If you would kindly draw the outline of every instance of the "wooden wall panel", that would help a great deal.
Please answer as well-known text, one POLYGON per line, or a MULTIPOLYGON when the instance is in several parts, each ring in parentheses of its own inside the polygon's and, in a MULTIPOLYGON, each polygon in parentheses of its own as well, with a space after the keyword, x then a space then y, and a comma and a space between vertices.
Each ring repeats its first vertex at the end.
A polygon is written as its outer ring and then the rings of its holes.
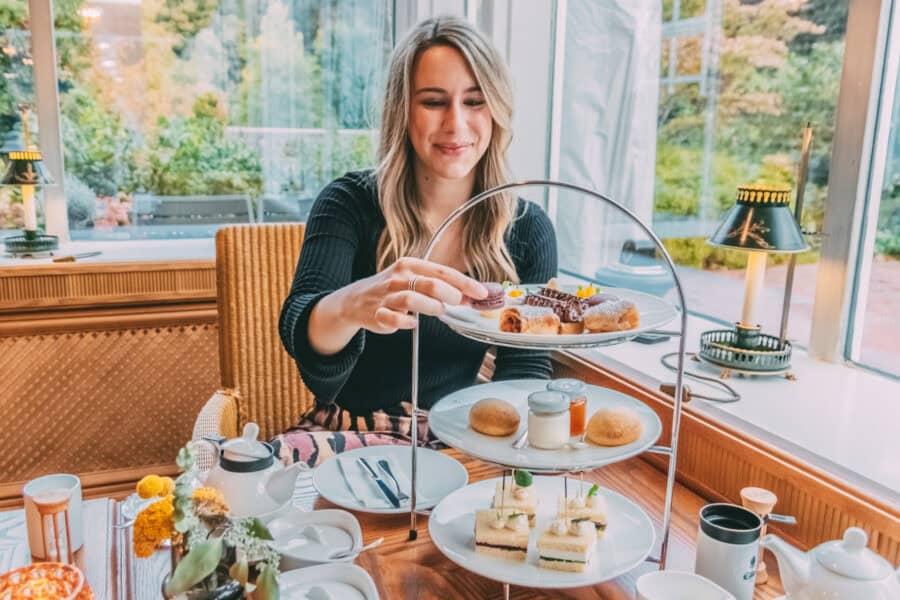
POLYGON ((195 314, 181 312, 181 324, 146 325, 114 328, 82 326, 80 330, 51 333, 0 335, 0 411, 5 425, 0 433, 0 499, 18 497, 22 482, 39 475, 52 472, 75 472, 100 485, 110 485, 123 478, 132 479, 140 475, 142 466, 171 465, 178 449, 191 436, 194 420, 204 402, 211 396, 219 384, 215 311, 200 311, 195 314))
MULTIPOLYGON (((770 525, 770 529, 798 546, 809 548, 827 540, 840 538, 848 526, 860 526, 869 533, 869 546, 894 564, 900 563, 900 507, 857 490, 838 478, 783 451, 712 420, 688 407, 683 412, 679 446, 677 474, 679 481, 709 500, 740 503, 739 491, 742 487, 753 485, 770 489, 780 498, 775 512, 797 516, 798 524, 794 526, 770 525)), ((561 377, 578 377, 590 383, 618 390, 642 400, 655 410, 663 422, 662 444, 669 445, 672 416, 672 398, 629 382, 614 374, 569 355, 558 354, 555 375, 561 377)), ((644 458, 661 469, 665 469, 668 458, 658 455, 644 454, 644 458)))

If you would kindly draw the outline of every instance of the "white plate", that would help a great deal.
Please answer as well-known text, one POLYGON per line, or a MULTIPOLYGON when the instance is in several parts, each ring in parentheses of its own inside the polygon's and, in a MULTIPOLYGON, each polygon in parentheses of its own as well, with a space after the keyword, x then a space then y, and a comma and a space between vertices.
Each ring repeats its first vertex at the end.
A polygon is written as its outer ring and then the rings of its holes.
MULTIPOLYGON (((438 318, 459 334, 481 341, 508 346, 556 349, 563 348, 578 348, 600 346, 624 341, 642 332, 659 328, 667 324, 678 316, 678 312, 672 304, 660 297, 637 291, 624 288, 611 288, 603 287, 601 291, 634 303, 640 316, 640 327, 631 330, 616 332, 572 334, 527 334, 504 332, 499 331, 499 318, 483 318, 478 311, 468 306, 446 306, 446 313, 438 318)), ((563 291, 574 292, 577 287, 569 285, 559 286, 563 291)), ((537 291, 541 285, 524 285, 524 289, 537 291)))
MULTIPOLYGON (((558 589, 593 585, 619 576, 641 564, 648 556, 655 542, 655 534, 652 523, 644 511, 622 495, 606 489, 599 490, 607 500, 608 525, 604 537, 599 540, 590 565, 584 573, 572 573, 539 568, 537 564, 536 539, 555 515, 557 499, 563 492, 563 477, 536 476, 533 481, 538 493, 537 523, 531 534, 526 562, 509 561, 476 553, 474 541, 474 514, 476 510, 489 508, 498 479, 483 480, 461 489, 446 497, 432 512, 429 519, 429 530, 432 541, 447 558, 465 569, 493 580, 531 588, 553 588, 558 589)), ((578 480, 569 479, 569 493, 573 493, 578 480)))
POLYGON ((279 574, 278 581, 280 597, 285 600, 306 600, 311 597, 318 598, 320 596, 309 596, 308 593, 312 587, 318 587, 329 592, 333 600, 379 600, 379 594, 372 578, 366 571, 356 565, 345 563, 319 565, 285 572, 279 574))
MULTIPOLYGON (((354 461, 358 457, 371 458, 381 456, 389 456, 395 465, 400 465, 408 477, 411 467, 411 446, 386 445, 362 447, 330 458, 317 467, 313 474, 313 484, 321 496, 334 504, 350 510, 381 514, 401 514, 409 512, 409 502, 401 503, 400 508, 388 507, 382 508, 364 506, 351 492, 340 470, 337 457, 345 457, 354 461)), ((466 485, 468 481, 468 474, 464 466, 457 460, 445 454, 426 448, 418 448, 418 482, 417 511, 433 507, 448 494, 466 485)), ((392 491, 397 491, 389 477, 382 477, 392 491)))
POLYGON ((307 512, 295 508, 289 512, 272 520, 267 526, 274 539, 271 545, 282 557, 280 565, 281 570, 288 570, 323 563, 352 562, 360 552, 357 551, 341 559, 329 559, 328 554, 362 547, 362 534, 358 519, 345 510, 329 509, 307 512))
POLYGON ((656 443, 662 431, 662 424, 656 413, 642 402, 617 391, 587 384, 587 419, 600 408, 627 407, 638 415, 643 425, 641 437, 633 443, 616 447, 595 446, 589 443, 585 447, 545 450, 527 446, 521 449, 514 449, 511 444, 527 426, 527 396, 534 391, 546 389, 547 380, 512 380, 480 384, 459 390, 438 401, 429 412, 429 426, 434 435, 446 444, 482 460, 505 466, 548 472, 579 471, 598 467, 637 455, 656 443), (509 402, 518 409, 521 418, 519 428, 515 434, 505 437, 488 436, 477 432, 469 426, 469 411, 472 404, 486 397, 500 398, 509 402))

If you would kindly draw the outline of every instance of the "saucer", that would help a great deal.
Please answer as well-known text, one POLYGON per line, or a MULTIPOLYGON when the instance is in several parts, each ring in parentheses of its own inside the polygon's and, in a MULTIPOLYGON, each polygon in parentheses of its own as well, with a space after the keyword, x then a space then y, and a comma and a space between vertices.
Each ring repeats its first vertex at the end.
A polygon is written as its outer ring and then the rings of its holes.
POLYGON ((361 568, 352 564, 338 563, 336 564, 323 564, 281 573, 278 577, 279 590, 282 598, 306 598, 320 600, 379 600, 378 591, 370 575, 361 568))
POLYGON ((280 567, 282 571, 318 564, 351 562, 358 556, 358 551, 340 559, 329 559, 328 555, 334 552, 359 548, 363 545, 361 528, 356 518, 349 512, 337 509, 329 509, 307 512, 294 508, 268 522, 267 526, 274 539, 271 545, 282 557, 280 567))

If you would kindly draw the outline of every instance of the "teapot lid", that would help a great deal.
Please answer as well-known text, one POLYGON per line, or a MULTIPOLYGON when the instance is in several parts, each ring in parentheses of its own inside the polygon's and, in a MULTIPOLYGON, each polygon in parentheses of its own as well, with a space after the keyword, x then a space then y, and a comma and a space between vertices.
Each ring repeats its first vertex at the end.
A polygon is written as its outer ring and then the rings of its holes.
POLYGON ((224 442, 220 446, 224 457, 230 460, 240 462, 246 462, 269 458, 272 454, 271 448, 257 439, 259 432, 259 427, 256 423, 250 422, 245 424, 243 431, 242 437, 230 439, 224 442))
POLYGON ((856 527, 850 527, 845 532, 842 540, 833 540, 822 544, 814 550, 818 562, 826 569, 844 577, 860 580, 881 580, 888 576, 892 570, 887 560, 867 548, 867 534, 863 529, 856 527))

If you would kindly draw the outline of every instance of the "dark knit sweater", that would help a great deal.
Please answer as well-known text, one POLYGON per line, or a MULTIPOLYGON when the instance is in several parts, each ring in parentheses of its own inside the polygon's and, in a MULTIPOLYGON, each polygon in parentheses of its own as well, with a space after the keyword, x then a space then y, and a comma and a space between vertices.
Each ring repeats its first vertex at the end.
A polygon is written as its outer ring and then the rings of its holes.
MULTIPOLYGON (((296 362, 303 380, 316 396, 318 404, 335 402, 355 416, 363 416, 381 408, 393 414, 401 402, 411 400, 411 332, 405 329, 385 336, 361 329, 338 354, 327 356, 318 354, 311 347, 307 333, 309 316, 315 304, 324 296, 350 283, 376 273, 376 244, 385 225, 371 171, 349 173, 328 185, 318 197, 308 217, 302 249, 290 293, 284 303, 279 324, 279 333, 286 349, 296 362)), ((428 408, 445 395, 474 383, 488 346, 456 334, 436 318, 420 316, 419 400, 421 407, 428 408)), ((542 283, 557 274, 557 247, 553 226, 544 211, 533 203, 519 200, 516 219, 507 234, 506 242, 521 281, 525 283, 542 283)), ((552 372, 547 352, 499 348, 496 355, 494 380, 524 378, 549 378, 552 372)))

